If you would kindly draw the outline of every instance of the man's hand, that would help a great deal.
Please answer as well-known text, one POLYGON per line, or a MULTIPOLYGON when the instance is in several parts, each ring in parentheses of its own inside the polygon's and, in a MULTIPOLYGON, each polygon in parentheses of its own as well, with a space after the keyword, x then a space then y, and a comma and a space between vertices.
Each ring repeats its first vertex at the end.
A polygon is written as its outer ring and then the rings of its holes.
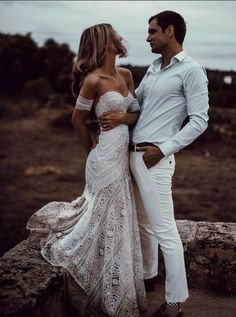
POLYGON ((100 126, 101 126, 103 131, 107 131, 114 128, 120 124, 122 124, 124 119, 125 113, 121 112, 114 112, 110 111, 108 112, 104 112, 101 117, 100 115, 99 119, 100 126))
POLYGON ((136 147, 137 151, 144 151, 143 158, 144 162, 148 169, 149 168, 150 168, 158 163, 164 156, 159 147, 151 146, 139 146, 141 147, 136 147))

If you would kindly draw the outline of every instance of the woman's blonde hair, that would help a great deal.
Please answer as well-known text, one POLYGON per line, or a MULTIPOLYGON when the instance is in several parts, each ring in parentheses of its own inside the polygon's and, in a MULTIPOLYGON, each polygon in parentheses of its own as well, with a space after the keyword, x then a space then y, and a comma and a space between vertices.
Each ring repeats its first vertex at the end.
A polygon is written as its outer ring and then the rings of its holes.
POLYGON ((103 64, 106 54, 108 50, 109 40, 113 40, 113 42, 117 50, 117 54, 121 57, 127 56, 127 50, 118 39, 115 35, 115 31, 110 24, 103 23, 95 25, 84 30, 81 36, 79 48, 77 58, 72 71, 72 93, 74 97, 78 96, 85 77, 88 73, 99 67, 103 64))

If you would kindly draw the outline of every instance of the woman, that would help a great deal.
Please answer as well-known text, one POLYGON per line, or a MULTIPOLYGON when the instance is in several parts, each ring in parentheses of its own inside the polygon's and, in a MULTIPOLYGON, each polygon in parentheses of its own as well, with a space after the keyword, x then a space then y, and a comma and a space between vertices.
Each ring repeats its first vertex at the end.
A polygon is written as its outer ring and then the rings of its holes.
POLYGON ((77 99, 72 118, 73 124, 82 144, 88 155, 86 165, 86 183, 83 195, 70 203, 60 202, 51 202, 31 216, 26 227, 31 233, 28 239, 30 245, 39 244, 42 256, 53 265, 64 267, 73 279, 74 284, 78 285, 81 291, 79 296, 72 291, 73 300, 79 302, 79 308, 81 316, 139 316, 141 311, 145 309, 145 292, 143 282, 142 259, 137 220, 128 162, 129 124, 134 124, 138 117, 139 106, 134 95, 134 86, 131 73, 126 69, 115 67, 115 61, 117 54, 121 57, 126 56, 126 50, 122 43, 122 39, 109 24, 98 24, 87 29, 82 33, 77 60, 73 69, 73 79, 72 90, 77 99), (113 117, 112 126, 105 126, 100 132, 97 145, 93 143, 86 121, 92 112, 102 121, 103 115, 110 111, 118 111, 113 117), (122 120, 123 124, 116 124, 116 119, 122 120))

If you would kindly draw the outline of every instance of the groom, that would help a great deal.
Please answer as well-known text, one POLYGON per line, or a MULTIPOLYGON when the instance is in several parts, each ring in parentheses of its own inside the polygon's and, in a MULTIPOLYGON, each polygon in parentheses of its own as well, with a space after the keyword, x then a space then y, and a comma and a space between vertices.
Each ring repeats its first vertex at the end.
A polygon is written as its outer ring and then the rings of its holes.
MULTIPOLYGON (((186 31, 185 21, 180 14, 172 11, 165 11, 149 18, 149 24, 147 42, 149 42, 153 53, 162 54, 151 65, 148 69, 136 92, 141 109, 138 121, 132 133, 132 138, 130 158, 131 171, 136 181, 136 200, 143 256, 145 286, 147 291, 154 290, 154 278, 158 273, 158 243, 163 253, 166 277, 165 284, 165 302, 155 311, 154 316, 182 316, 181 309, 181 304, 189 297, 185 266, 183 246, 175 221, 171 188, 175 165, 174 154, 191 143, 206 130, 208 118, 208 82, 204 68, 200 65, 185 52, 182 47, 186 31), (189 122, 182 128, 183 121, 188 116, 189 122)), ((103 118, 107 125, 112 118, 111 114, 103 118)))
POLYGON ((130 160, 132 173, 136 181, 138 189, 137 196, 137 207, 144 263, 144 274, 146 289, 153 290, 153 279, 158 273, 158 242, 163 253, 166 274, 165 287, 165 302, 159 307, 154 316, 181 316, 181 305, 189 296, 187 283, 183 248, 176 224, 174 214, 171 187, 175 166, 174 154, 191 143, 206 130, 208 118, 208 82, 205 70, 183 50, 182 46, 186 31, 185 21, 181 15, 172 11, 164 11, 150 18, 147 41, 150 45, 153 53, 162 54, 151 65, 148 69, 136 92, 141 108, 140 116, 132 134, 131 155, 130 160), (181 128, 183 121, 188 115, 189 121, 185 126, 181 128))

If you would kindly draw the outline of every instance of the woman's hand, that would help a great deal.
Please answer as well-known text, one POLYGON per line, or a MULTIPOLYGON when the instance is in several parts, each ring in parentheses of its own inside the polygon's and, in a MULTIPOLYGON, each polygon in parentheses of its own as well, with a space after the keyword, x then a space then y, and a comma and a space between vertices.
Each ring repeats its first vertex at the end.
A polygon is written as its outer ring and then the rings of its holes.
POLYGON ((104 112, 99 118, 99 123, 103 131, 107 131, 112 129, 116 127, 120 124, 123 124, 124 122, 125 113, 121 112, 117 112, 109 111, 108 112, 104 112))

